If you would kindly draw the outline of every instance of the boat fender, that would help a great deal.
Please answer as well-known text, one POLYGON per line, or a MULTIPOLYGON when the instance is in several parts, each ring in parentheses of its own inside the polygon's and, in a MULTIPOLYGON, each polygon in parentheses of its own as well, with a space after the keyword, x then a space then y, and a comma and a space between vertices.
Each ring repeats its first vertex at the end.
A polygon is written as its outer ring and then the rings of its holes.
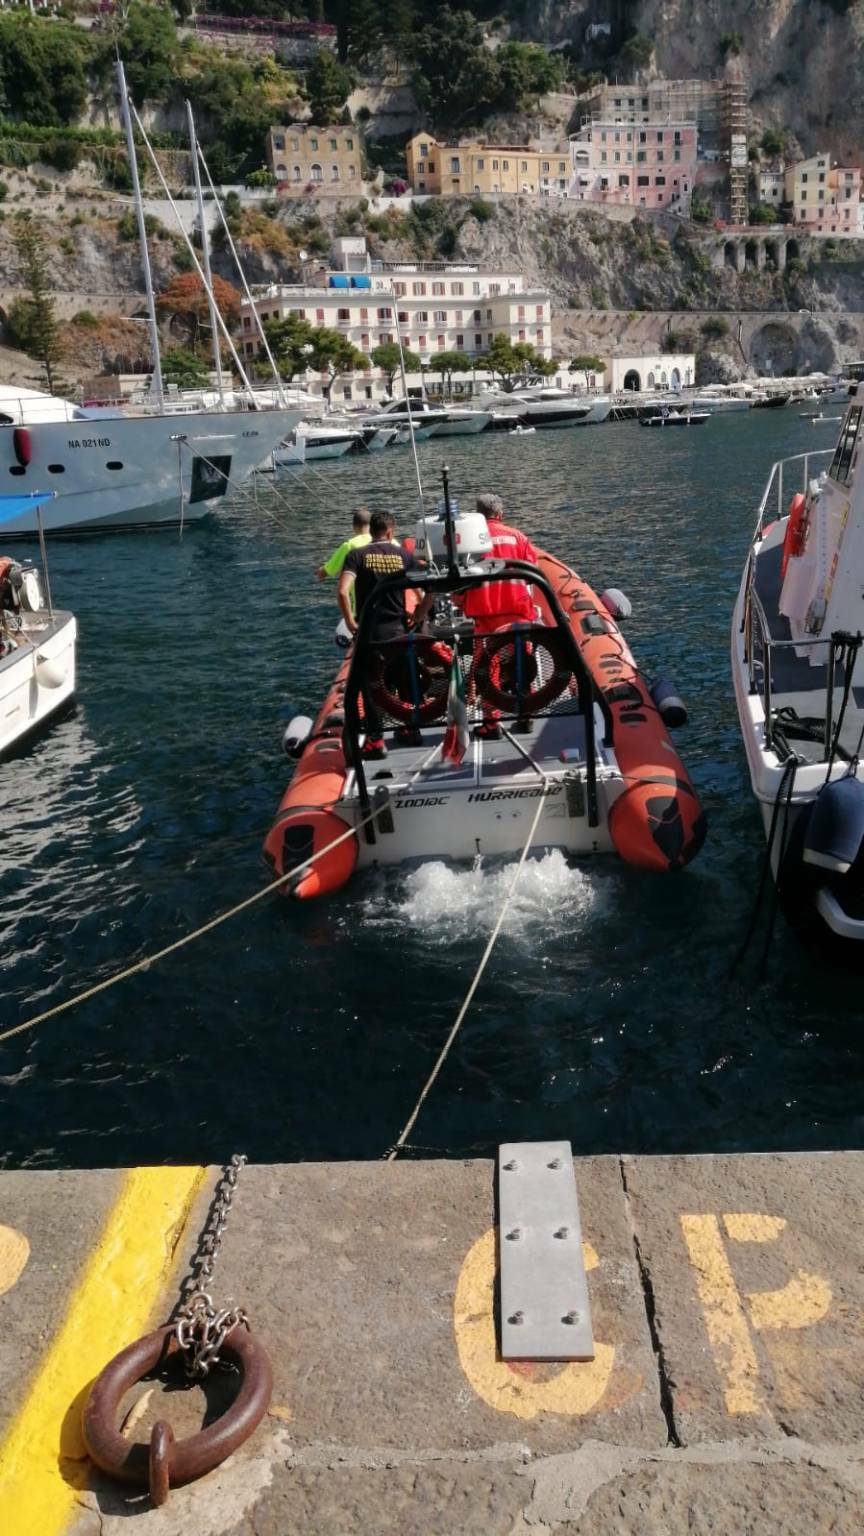
POLYGON ((650 688, 650 695, 665 725, 671 729, 682 727, 688 723, 688 712, 673 683, 670 679, 661 678, 650 688))
POLYGON ((327 804, 290 806, 278 816, 265 841, 265 853, 277 874, 285 874, 284 894, 303 900, 332 893, 346 884, 355 868, 358 852, 357 838, 344 836, 349 829, 345 822, 335 815, 327 804), (298 868, 314 857, 315 861, 309 868, 298 868), (290 878, 293 869, 299 870, 295 878, 290 878))
POLYGON ((38 685, 45 688, 52 689, 59 687, 65 682, 67 675, 67 666, 61 659, 37 655, 35 670, 35 676, 38 685))
POLYGON ((632 616, 632 604, 629 598, 619 589, 611 588, 603 591, 600 595, 600 601, 614 620, 626 619, 632 616))
POLYGON ((353 635, 344 618, 339 621, 334 636, 336 646, 340 649, 348 649, 352 643, 353 635))
POLYGON ((824 785, 817 796, 808 822, 804 840, 803 862, 839 874, 846 874, 858 855, 864 843, 864 784, 853 774, 824 785))
POLYGON ((30 464, 32 456, 32 445, 31 434, 27 428, 20 427, 13 430, 13 448, 18 465, 25 468, 30 464))
POLYGON ((292 718, 284 730, 282 741, 282 748, 286 755, 292 758, 299 758, 312 731, 313 723, 309 716, 299 715, 292 718))
POLYGON ((803 552, 806 538, 806 499, 803 493, 798 492, 791 499, 784 539, 781 566, 781 580, 785 577, 789 559, 800 556, 803 552))

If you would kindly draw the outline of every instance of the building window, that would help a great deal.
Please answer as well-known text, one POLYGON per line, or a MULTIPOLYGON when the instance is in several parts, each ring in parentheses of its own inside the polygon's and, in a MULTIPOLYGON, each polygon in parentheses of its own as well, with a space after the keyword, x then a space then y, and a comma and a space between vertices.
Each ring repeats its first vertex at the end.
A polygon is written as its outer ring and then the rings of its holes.
POLYGON ((396 297, 404 297, 406 293, 406 285, 402 282, 394 282, 393 287, 394 293, 396 297))
POLYGON ((361 307, 360 312, 360 319, 361 323, 367 323, 369 318, 368 307, 361 307))
POLYGON ((348 175, 349 179, 356 179, 356 169, 354 165, 349 165, 348 170, 348 175))
POLYGON ((499 171, 499 161, 496 159, 492 159, 492 171, 499 171))
POLYGON ((409 325, 409 315, 407 311, 398 311, 397 316, 398 322, 403 325, 409 325))
POLYGON ((676 148, 674 151, 674 160, 679 163, 681 159, 681 150, 676 148))
POLYGON ((323 171, 320 164, 314 163, 311 167, 310 178, 313 183, 319 183, 323 182, 323 171))
POLYGON ((664 140, 664 136, 662 131, 658 131, 656 135, 656 141, 658 145, 663 144, 664 140))
POLYGON ((639 144, 647 144, 647 133, 644 131, 640 131, 639 136, 639 144))
POLYGON ((481 171, 485 169, 485 159, 482 157, 478 157, 476 161, 476 170, 481 171))
POLYGON ((291 146, 294 151, 299 151, 300 147, 300 141, 298 137, 294 137, 292 140, 292 144, 291 146))
POLYGON ((664 150, 658 150, 656 155, 656 159, 657 163, 662 163, 664 160, 664 150))
POLYGON ((249 316, 244 316, 243 321, 243 327, 245 331, 251 329, 251 320, 249 316))
POLYGON ((502 171, 509 171, 509 160, 502 160, 502 171))
POLYGON ((379 333, 378 338, 378 345, 387 345, 392 342, 392 337, 390 333, 379 333))
POLYGON ((350 310, 347 308, 339 308, 337 312, 337 317, 340 322, 348 322, 350 319, 350 310))
POLYGON ((418 339, 418 344, 420 349, 424 351, 427 347, 427 339, 425 335, 421 334, 418 339))
POLYGON ((377 313, 377 318, 379 322, 384 321, 388 321, 392 319, 392 312, 391 307, 387 306, 378 308, 377 313))
POLYGON ((440 334, 437 337, 437 346, 439 351, 444 351, 446 344, 446 339, 444 335, 440 334))
POLYGON ((435 324, 446 324, 447 318, 446 312, 442 310, 434 311, 433 319, 435 324))
POLYGON ((370 347, 370 339, 368 333, 363 333, 361 336, 361 347, 363 351, 368 351, 370 347))
POLYGON ((544 332, 543 327, 537 327, 535 332, 536 338, 538 342, 542 342, 544 336, 544 332))
POLYGON ((473 313, 473 318, 475 325, 481 323, 482 323, 482 311, 476 308, 473 313))
POLYGON ((300 165, 294 164, 292 172, 292 177, 295 182, 300 182, 302 178, 302 173, 300 165))
POLYGON ((346 144, 347 150, 352 151, 354 147, 354 143, 353 138, 350 137, 346 139, 346 144))
POLYGON ((489 292, 490 296, 496 296, 500 295, 501 289, 500 283, 490 283, 489 288, 489 292))
POLYGON ((422 143, 419 147, 419 155, 423 158, 427 157, 429 152, 429 145, 426 143, 422 143))
POLYGON ((463 311, 460 309, 454 311, 452 319, 452 323, 455 325, 461 325, 463 320, 463 311))
POLYGON ((436 169, 434 161, 429 161, 427 166, 427 170, 429 174, 434 174, 436 169))
POLYGON ((535 319, 542 320, 544 312, 542 305, 537 305, 535 309, 535 319))
POLYGON ((475 333, 474 340, 475 348, 479 348, 482 347, 482 333, 475 333))
POLYGON ((338 165, 334 164, 331 167, 331 181, 338 181, 340 178, 340 171, 338 165))
POLYGON ((680 130, 675 130, 674 135, 674 145, 680 145, 682 141, 681 133, 680 130))
POLYGON ((324 308, 318 308, 316 311, 316 323, 320 325, 324 325, 325 315, 324 308))
POLYGON ((460 171, 460 161, 458 157, 452 157, 450 162, 451 168, 451 174, 458 175, 460 171))
POLYGON ((808 173, 802 173, 801 180, 802 184, 806 184, 808 180, 808 173))
POLYGON ((647 159, 647 155, 646 151, 639 150, 641 151, 637 151, 636 157, 637 163, 645 163, 647 159))
POLYGON ((600 158, 602 163, 606 164, 607 158, 607 152, 602 149, 600 158))
POLYGON ((519 305, 517 311, 517 319, 521 322, 525 320, 525 309, 524 305, 519 305))
POLYGON ((276 149, 281 151, 285 149, 285 136, 282 134, 276 134, 274 137, 274 146, 276 149))
POLYGON ((492 321, 493 313, 491 308, 487 308, 486 315, 487 323, 492 321))
POLYGON ((518 340, 521 342, 525 342, 526 338, 526 332, 524 328, 520 328, 518 334, 518 340))
POLYGON ((428 323, 429 316, 426 310, 416 312, 415 319, 416 323, 420 324, 424 324, 428 323))
POLYGON ((456 346, 460 349, 464 348, 464 334, 459 333, 456 337, 456 346))
POLYGON ((659 175, 655 177, 655 186, 666 186, 666 180, 665 175, 659 175))
POLYGON ((309 139, 310 147, 312 151, 318 151, 318 141, 317 137, 309 139))
POLYGON ((614 162, 619 163, 621 159, 620 151, 616 150, 614 153, 614 162))
POLYGON ((412 285, 412 292, 413 296, 425 296, 426 292, 426 286, 424 282, 414 282, 412 285))
POLYGON ((432 296, 444 296, 446 291, 444 282, 437 281, 432 283, 432 296))
POLYGON ((637 186, 642 187, 646 187, 650 185, 650 178, 646 175, 637 176, 637 186))
POLYGON ((451 286, 451 292, 452 296, 463 296, 464 292, 464 284, 460 281, 454 281, 451 286))
POLYGON ((622 173, 624 174, 619 174, 618 183, 619 188, 629 188, 630 182, 629 173, 622 173))
POLYGON ((350 384, 343 385, 343 399, 350 401, 352 398, 352 388, 350 384))
POLYGON ((329 145, 331 152, 336 152, 338 148, 338 141, 334 138, 330 138, 329 145))

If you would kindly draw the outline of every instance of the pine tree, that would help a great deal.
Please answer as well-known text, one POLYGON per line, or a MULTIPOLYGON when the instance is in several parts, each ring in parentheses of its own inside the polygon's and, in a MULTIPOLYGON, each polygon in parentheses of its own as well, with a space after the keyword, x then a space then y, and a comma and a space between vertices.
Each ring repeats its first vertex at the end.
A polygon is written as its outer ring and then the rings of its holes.
POLYGON ((41 363, 45 371, 48 391, 53 394, 56 380, 56 367, 60 360, 61 352, 47 259, 41 232, 28 211, 16 215, 13 238, 20 266, 20 279, 27 292, 27 303, 29 308, 26 349, 29 355, 41 363))

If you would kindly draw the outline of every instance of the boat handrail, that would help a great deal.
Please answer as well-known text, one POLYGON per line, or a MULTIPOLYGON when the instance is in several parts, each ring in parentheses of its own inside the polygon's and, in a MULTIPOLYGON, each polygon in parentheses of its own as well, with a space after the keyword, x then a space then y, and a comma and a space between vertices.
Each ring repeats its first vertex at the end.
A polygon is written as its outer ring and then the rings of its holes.
POLYGON ((830 458, 836 450, 832 447, 825 449, 815 449, 802 453, 792 455, 774 462, 758 508, 756 525, 753 542, 757 543, 761 540, 765 515, 772 492, 776 480, 776 502, 778 519, 785 515, 784 500, 786 466, 803 462, 803 472, 801 489, 806 493, 809 482, 809 465, 812 460, 830 458))
MULTIPOLYGON (((826 646, 830 647, 829 666, 834 655, 834 639, 833 635, 783 639, 778 639, 771 636, 767 615, 752 580, 752 556, 751 552, 751 569, 749 573, 742 626, 744 635, 744 655, 748 670, 748 685, 751 695, 761 690, 756 677, 757 660, 761 661, 761 688, 764 718, 764 742, 766 750, 772 747, 773 680, 771 660, 773 651, 788 648, 826 646)), ((824 748, 827 757, 833 732, 833 707, 830 701, 826 712, 824 748)))

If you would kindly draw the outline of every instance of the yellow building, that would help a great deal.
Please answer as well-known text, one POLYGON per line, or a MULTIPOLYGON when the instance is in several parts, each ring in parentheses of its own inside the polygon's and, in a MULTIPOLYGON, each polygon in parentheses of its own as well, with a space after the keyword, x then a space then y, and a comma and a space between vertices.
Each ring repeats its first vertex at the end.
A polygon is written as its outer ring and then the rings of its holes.
POLYGON ((785 200, 792 205, 794 223, 808 226, 813 233, 858 235, 862 231, 861 168, 832 166, 829 154, 819 153, 787 169, 785 176, 785 200))
POLYGON ((267 144, 267 159, 281 192, 298 195, 303 194, 335 195, 344 194, 346 188, 359 191, 362 183, 362 138, 355 125, 323 127, 297 123, 286 126, 275 126, 270 128, 267 144))
POLYGON ((501 194, 529 194, 551 196, 566 196, 570 171, 570 145, 512 145, 490 144, 477 141, 442 142, 422 133, 414 136, 406 147, 408 178, 415 193, 447 197, 501 194))

